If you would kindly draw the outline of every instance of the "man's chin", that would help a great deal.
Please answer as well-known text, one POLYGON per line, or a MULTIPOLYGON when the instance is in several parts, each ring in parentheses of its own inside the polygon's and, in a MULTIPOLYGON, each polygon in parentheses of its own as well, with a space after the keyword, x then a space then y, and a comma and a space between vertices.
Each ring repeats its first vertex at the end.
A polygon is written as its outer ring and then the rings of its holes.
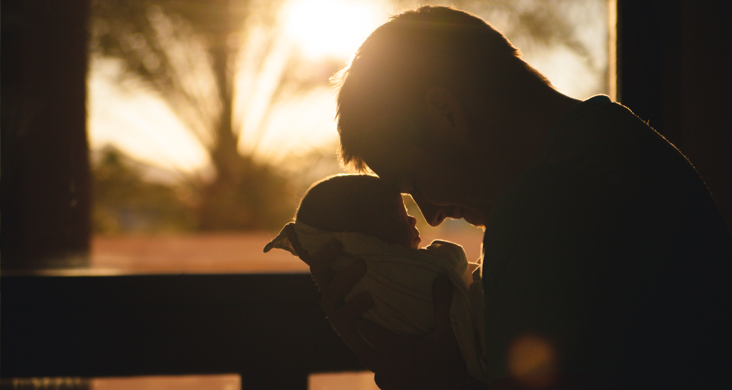
POLYGON ((487 219, 486 214, 478 210, 472 209, 461 209, 461 216, 464 220, 472 225, 484 228, 486 224, 487 219))
POLYGON ((464 218, 463 215, 463 209, 459 207, 453 207, 447 212, 446 213, 446 217, 453 219, 460 219, 464 218))

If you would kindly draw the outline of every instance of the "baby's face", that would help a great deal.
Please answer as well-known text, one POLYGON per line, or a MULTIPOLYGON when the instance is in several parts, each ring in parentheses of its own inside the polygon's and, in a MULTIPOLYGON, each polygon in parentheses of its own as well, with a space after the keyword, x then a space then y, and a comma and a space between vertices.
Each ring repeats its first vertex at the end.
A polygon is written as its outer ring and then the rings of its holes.
POLYGON ((421 240, 418 229, 416 227, 416 219, 412 216, 408 214, 400 194, 397 194, 385 203, 383 208, 381 208, 371 216, 371 223, 368 228, 368 234, 376 237, 391 244, 396 244, 412 248, 417 249, 421 240))

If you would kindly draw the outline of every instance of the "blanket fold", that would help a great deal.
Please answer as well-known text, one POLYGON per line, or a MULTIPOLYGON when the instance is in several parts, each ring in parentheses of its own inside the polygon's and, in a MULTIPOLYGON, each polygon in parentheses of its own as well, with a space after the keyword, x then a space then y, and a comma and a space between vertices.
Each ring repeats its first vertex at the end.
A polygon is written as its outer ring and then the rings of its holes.
POLYGON ((332 267, 336 273, 344 271, 358 259, 366 260, 367 267, 366 274, 346 297, 346 303, 357 294, 368 291, 373 299, 375 305, 362 316, 396 334, 405 335, 424 335, 434 328, 434 306, 432 296, 432 285, 438 274, 445 274, 450 280, 454 289, 450 313, 452 327, 471 376, 487 385, 485 361, 482 349, 483 334, 483 293, 479 272, 472 272, 480 265, 468 263, 464 250, 460 245, 446 241, 435 240, 428 246, 419 250, 386 243, 374 237, 354 232, 331 232, 323 231, 300 222, 294 222, 286 225, 275 239, 265 246, 264 253, 276 248, 286 250, 311 265, 313 255, 324 245, 334 238, 342 242, 344 255, 337 258, 332 267))

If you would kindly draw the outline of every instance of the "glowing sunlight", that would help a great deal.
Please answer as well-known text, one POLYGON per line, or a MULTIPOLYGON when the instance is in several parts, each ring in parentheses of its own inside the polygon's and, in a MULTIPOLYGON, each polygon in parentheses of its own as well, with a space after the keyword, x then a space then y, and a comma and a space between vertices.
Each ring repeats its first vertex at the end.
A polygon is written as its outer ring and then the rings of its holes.
POLYGON ((195 139, 162 99, 143 88, 125 88, 114 82, 120 73, 119 64, 116 60, 95 58, 92 64, 88 80, 88 91, 90 96, 88 109, 89 142, 92 150, 98 150, 109 144, 115 145, 137 160, 162 168, 174 171, 195 172, 210 162, 205 150, 195 139))
POLYGON ((372 30, 385 21, 387 16, 384 12, 379 12, 383 9, 379 1, 371 1, 303 0, 293 0, 287 9, 286 30, 293 38, 304 55, 311 58, 330 56, 343 58, 349 56, 362 43, 372 30))

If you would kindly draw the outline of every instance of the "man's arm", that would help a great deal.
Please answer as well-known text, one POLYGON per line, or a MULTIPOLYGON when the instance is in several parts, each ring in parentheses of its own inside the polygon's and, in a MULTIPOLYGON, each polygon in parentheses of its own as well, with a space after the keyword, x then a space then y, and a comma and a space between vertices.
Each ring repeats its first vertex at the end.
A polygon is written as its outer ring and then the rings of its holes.
POLYGON ((404 337, 392 333, 361 317, 373 304, 369 293, 364 293, 345 303, 343 299, 366 273, 366 262, 360 261, 340 274, 334 275, 331 269, 332 263, 342 250, 339 242, 333 241, 320 250, 316 255, 309 259, 311 272, 321 291, 321 305, 333 327, 348 346, 357 356, 362 365, 375 373, 376 384, 382 389, 479 389, 483 387, 469 387, 475 385, 468 373, 452 329, 449 314, 450 305, 452 300, 452 287, 448 279, 443 276, 437 278, 433 290, 435 306, 436 324, 435 329, 427 335, 417 338, 404 337), (374 350, 365 342, 364 338, 379 351, 374 350))

